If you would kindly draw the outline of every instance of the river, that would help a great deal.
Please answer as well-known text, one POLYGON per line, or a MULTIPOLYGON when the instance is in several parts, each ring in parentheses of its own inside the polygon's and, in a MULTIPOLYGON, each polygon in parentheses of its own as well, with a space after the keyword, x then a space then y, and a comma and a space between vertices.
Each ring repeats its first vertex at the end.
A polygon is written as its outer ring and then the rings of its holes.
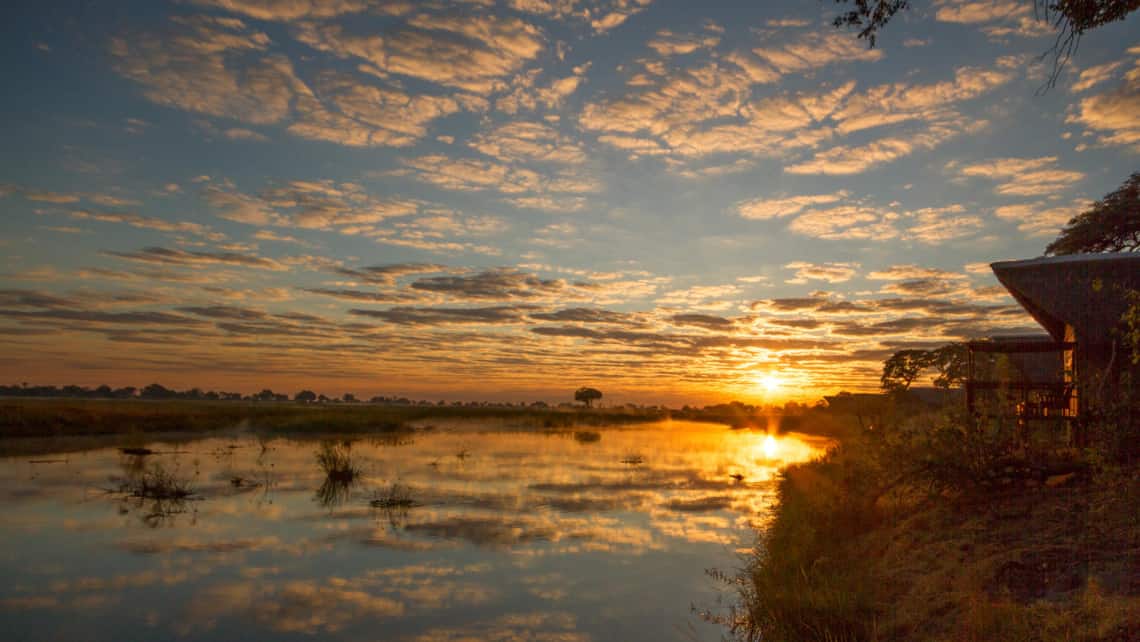
POLYGON ((801 435, 778 436, 702 423, 670 423, 546 433, 483 425, 426 426, 407 435, 368 437, 319 436, 262 438, 247 432, 196 439, 109 440, 81 450, 0 458, 0 574, 0 614, 5 640, 205 640, 318 639, 347 640, 718 640, 724 631, 694 615, 693 608, 714 607, 727 589, 706 574, 707 569, 735 570, 771 511, 779 468, 814 456, 823 443, 801 435), (320 452, 347 459, 351 475, 331 474, 317 462, 320 452), (145 480, 173 481, 188 497, 157 497, 145 480), (122 453, 124 444, 153 451, 144 455, 122 453))

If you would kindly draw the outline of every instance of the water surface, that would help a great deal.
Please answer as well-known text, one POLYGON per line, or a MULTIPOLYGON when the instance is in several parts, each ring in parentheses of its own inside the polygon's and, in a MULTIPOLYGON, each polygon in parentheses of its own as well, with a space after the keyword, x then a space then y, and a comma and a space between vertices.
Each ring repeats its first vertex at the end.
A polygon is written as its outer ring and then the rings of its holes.
POLYGON ((5 640, 285 639, 502 640, 717 640, 722 632, 691 614, 691 606, 712 606, 722 590, 705 572, 707 568, 734 569, 770 510, 777 470, 788 462, 809 459, 820 444, 805 437, 779 437, 707 424, 672 422, 642 427, 553 433, 444 427, 399 437, 259 439, 249 434, 144 444, 158 453, 144 456, 122 454, 122 438, 92 450, 0 458, 3 510, 0 514, 0 613, 5 640), (130 497, 134 483, 157 466, 193 488, 190 500, 130 497), (346 453, 359 473, 351 483, 330 478, 316 460, 322 447, 346 453), (412 506, 372 506, 390 499, 412 500, 412 506))

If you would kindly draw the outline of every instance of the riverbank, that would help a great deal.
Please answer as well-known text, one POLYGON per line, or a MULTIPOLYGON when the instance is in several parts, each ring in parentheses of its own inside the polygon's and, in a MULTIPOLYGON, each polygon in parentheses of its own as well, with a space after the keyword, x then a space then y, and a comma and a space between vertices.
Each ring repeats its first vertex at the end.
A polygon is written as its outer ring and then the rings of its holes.
POLYGON ((101 400, 62 399, 9 399, 0 401, 0 438, 50 437, 112 434, 197 433, 238 428, 269 432, 389 433, 412 430, 415 425, 435 421, 496 421, 512 426, 555 429, 658 421, 666 416, 657 410, 510 407, 502 406, 478 407, 371 404, 309 404, 289 402, 101 400))
POLYGON ((742 601, 726 622, 739 638, 773 640, 1140 640, 1140 467, 1087 458, 1065 459, 1030 458, 1028 463, 984 457, 984 449, 961 448, 955 455, 937 446, 947 435, 934 428, 930 439, 915 444, 912 436, 855 435, 819 461, 789 468, 780 482, 778 510, 741 578, 742 601))

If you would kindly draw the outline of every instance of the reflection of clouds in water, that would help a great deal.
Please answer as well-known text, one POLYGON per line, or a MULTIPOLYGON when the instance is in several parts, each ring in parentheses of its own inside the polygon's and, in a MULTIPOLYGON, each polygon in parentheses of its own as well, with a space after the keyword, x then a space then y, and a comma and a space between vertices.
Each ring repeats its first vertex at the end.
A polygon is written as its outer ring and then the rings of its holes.
MULTIPOLYGON (((527 433, 424 433, 409 445, 356 442, 351 453, 364 474, 345 504, 330 511, 311 501, 327 475, 313 462, 314 439, 275 439, 266 454, 255 448, 224 449, 232 440, 207 439, 178 445, 183 454, 153 455, 155 461, 201 471, 196 522, 181 518, 168 527, 150 531, 132 517, 116 514, 116 502, 90 490, 122 471, 121 456, 112 448, 71 456, 70 464, 40 468, 32 481, 14 466, 0 465, 0 481, 11 481, 10 513, 2 539, 14 547, 45 532, 61 542, 56 568, 44 573, 42 559, 13 567, 22 587, 3 592, 0 609, 40 609, 41 619, 80 609, 104 617, 178 625, 177 633, 208 630, 227 617, 260 630, 322 636, 346 635, 356 623, 382 621, 422 640, 513 639, 586 640, 595 625, 586 588, 599 581, 636 592, 679 586, 705 569, 662 563, 661 553, 684 552, 674 560, 709 558, 753 543, 745 528, 763 522, 775 497, 774 477, 784 459, 811 458, 816 448, 779 437, 778 462, 764 453, 765 434, 674 422, 671 428, 612 430, 586 448, 570 438, 527 433), (395 481, 414 488, 417 506, 397 514, 369 507, 366 500, 395 481), (261 465, 272 469, 273 486, 234 490, 230 473, 253 477, 261 465), (486 614, 516 611, 521 604, 555 604, 566 613, 495 618, 486 614), (87 554, 105 561, 99 568, 143 568, 139 573, 114 575, 80 563, 87 554), (346 562, 373 569, 348 580, 327 576, 346 562), (430 612, 453 626, 435 628, 407 616, 430 612), (645 462, 635 468, 619 463, 629 452, 642 452, 645 462), (144 609, 122 609, 138 595, 151 600, 144 609), (393 565, 428 556, 451 563, 393 565), (489 576, 488 560, 502 573, 489 576), (635 572, 614 574, 616 564, 635 572), (463 448, 471 453, 462 460, 454 456, 463 448)), ((615 602, 608 607, 619 613, 638 607, 615 602)), ((689 602, 686 597, 677 612, 683 618, 689 602)))
POLYGON ((181 635, 215 628, 222 618, 239 617, 249 619, 272 631, 314 634, 336 633, 350 623, 397 617, 415 612, 425 612, 460 606, 476 606, 493 601, 500 593, 494 588, 469 578, 490 569, 483 565, 450 566, 444 565, 414 565, 387 569, 376 569, 353 578, 331 577, 323 580, 248 581, 219 583, 202 589, 187 604, 176 628, 181 635))
POLYGON ((491 620, 468 624, 461 628, 438 628, 432 629, 414 638, 415 642, 454 642, 489 641, 503 642, 529 640, 536 642, 587 642, 592 638, 587 634, 576 630, 577 626, 575 617, 569 613, 557 612, 546 613, 538 612, 534 613, 504 615, 491 620))
POLYGON ((180 634, 186 635, 198 630, 211 630, 222 617, 245 616, 273 631, 315 634, 336 632, 350 622, 364 618, 388 618, 402 615, 406 609, 401 602, 351 587, 347 580, 333 577, 323 581, 292 580, 276 585, 263 583, 243 582, 222 583, 210 586, 193 597, 187 606, 181 622, 176 628, 180 634))
POLYGON ((651 524, 656 531, 665 536, 690 542, 699 543, 731 544, 736 540, 738 535, 729 519, 720 516, 706 515, 696 513, 654 509, 651 513, 651 524))

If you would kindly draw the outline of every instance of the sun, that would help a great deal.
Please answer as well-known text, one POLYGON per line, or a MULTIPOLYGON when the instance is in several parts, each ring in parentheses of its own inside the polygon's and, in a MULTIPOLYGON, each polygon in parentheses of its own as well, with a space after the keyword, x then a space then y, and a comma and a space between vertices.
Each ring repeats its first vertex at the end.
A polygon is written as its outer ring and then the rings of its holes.
POLYGON ((764 390, 766 392, 770 394, 778 392, 782 386, 782 381, 775 375, 769 373, 758 378, 757 382, 764 390))

